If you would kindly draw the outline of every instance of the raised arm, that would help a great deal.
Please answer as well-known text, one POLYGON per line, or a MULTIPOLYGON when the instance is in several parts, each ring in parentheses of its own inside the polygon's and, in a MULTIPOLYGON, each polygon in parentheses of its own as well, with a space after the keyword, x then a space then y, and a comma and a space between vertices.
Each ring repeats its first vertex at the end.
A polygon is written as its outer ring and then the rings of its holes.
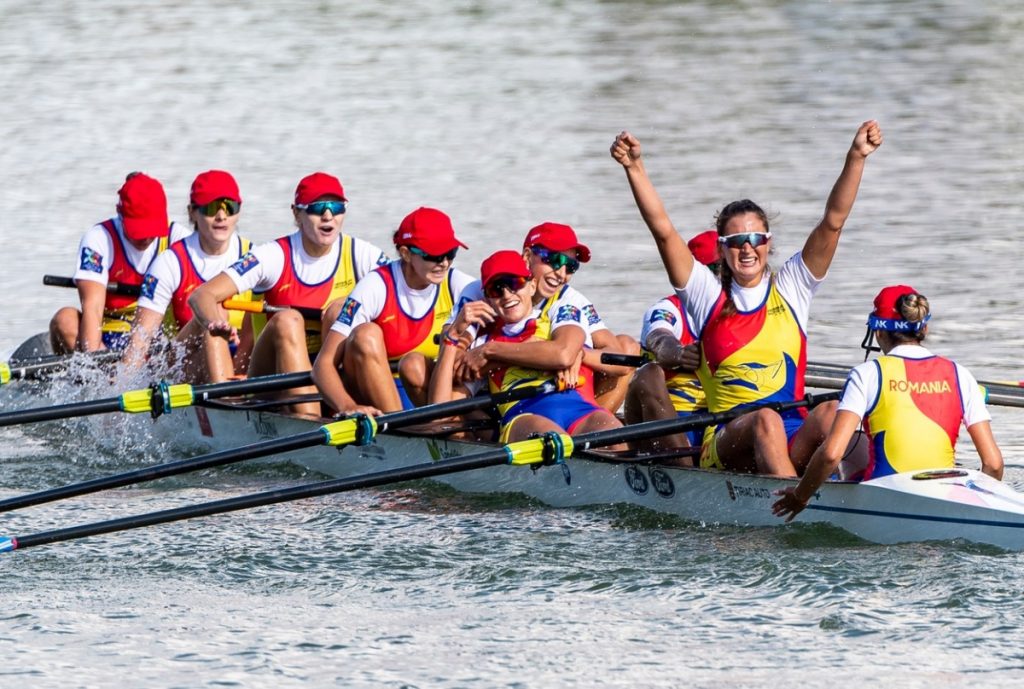
POLYGON ((829 195, 823 218, 809 236, 802 251, 802 258, 813 275, 819 279, 824 278, 833 259, 843 227, 850 214, 857 195, 867 157, 882 144, 883 138, 880 127, 876 120, 869 120, 860 126, 847 154, 844 166, 829 195))
POLYGON ((611 156, 623 166, 637 206, 643 219, 654 238, 671 283, 674 288, 683 288, 688 281, 693 265, 693 258, 686 244, 675 229, 653 184, 647 174, 642 160, 640 142, 629 132, 623 131, 616 138, 610 149, 611 156))

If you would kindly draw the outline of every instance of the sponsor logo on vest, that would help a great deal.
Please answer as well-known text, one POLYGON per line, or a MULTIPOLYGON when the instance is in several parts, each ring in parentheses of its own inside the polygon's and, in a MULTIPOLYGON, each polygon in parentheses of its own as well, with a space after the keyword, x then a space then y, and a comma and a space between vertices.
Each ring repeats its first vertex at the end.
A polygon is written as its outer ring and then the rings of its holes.
POLYGON ((781 304, 769 308, 767 311, 767 316, 775 316, 784 313, 786 310, 786 306, 781 304))
POLYGON ((919 381, 889 380, 889 391, 905 393, 909 392, 913 394, 938 394, 951 392, 951 387, 948 380, 919 381))
POLYGON ((675 491, 673 482, 670 476, 660 468, 655 468, 650 471, 650 478, 652 486, 657 494, 665 498, 670 498, 674 496, 675 491))
POLYGON ((641 470, 633 466, 627 466, 624 473, 626 484, 632 491, 638 495, 645 495, 648 491, 648 479, 641 470))

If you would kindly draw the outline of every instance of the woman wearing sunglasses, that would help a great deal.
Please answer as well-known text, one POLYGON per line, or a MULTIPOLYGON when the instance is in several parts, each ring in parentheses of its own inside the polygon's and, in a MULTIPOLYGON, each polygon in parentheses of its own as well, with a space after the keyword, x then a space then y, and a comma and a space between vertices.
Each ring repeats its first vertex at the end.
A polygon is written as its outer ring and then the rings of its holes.
MULTIPOLYGON (((220 306, 223 301, 250 290, 261 295, 268 305, 282 307, 302 307, 323 312, 322 319, 305 319, 295 308, 286 308, 268 317, 255 313, 252 319, 256 339, 249 366, 249 376, 309 371, 313 356, 320 350, 322 332, 330 323, 357 282, 387 260, 379 247, 341 232, 348 202, 340 181, 332 175, 317 171, 303 178, 296 187, 292 211, 297 232, 257 246, 215 278, 193 292, 189 302, 199 322, 215 336, 233 340, 237 333, 220 306)), ((319 402, 303 402, 290 405, 294 412, 319 415, 319 402)), ((289 395, 315 393, 315 388, 309 386, 290 390, 289 395)))
MULTIPOLYGON (((524 262, 522 255, 514 251, 498 251, 481 264, 481 280, 486 308, 474 308, 476 303, 465 304, 447 331, 430 388, 430 402, 435 403, 473 394, 483 381, 472 381, 461 390, 452 390, 456 361, 468 341, 472 343, 464 355, 465 359, 486 362, 486 379, 491 393, 561 380, 561 374, 581 358, 586 332, 580 321, 567 320, 545 324, 537 316, 533 301, 537 286, 532 272, 524 262), (563 331, 566 336, 562 342, 555 342, 554 335, 563 331)), ((580 393, 570 380, 570 389, 500 406, 500 442, 507 443, 525 439, 536 433, 553 432, 581 433, 621 427, 616 417, 580 393)), ((626 446, 616 446, 608 449, 623 450, 626 446)))
POLYGON ((437 337, 465 287, 473 278, 451 266, 460 248, 467 248, 455 235, 450 218, 440 210, 421 207, 404 218, 393 237, 400 258, 379 268, 358 285, 341 307, 314 365, 314 379, 327 404, 341 414, 356 411, 375 414, 395 411, 426 403, 428 382, 438 353, 437 337))
MULTIPOLYGON (((630 336, 613 334, 600 317, 593 303, 569 284, 572 277, 591 256, 589 248, 580 242, 573 228, 565 224, 546 222, 531 229, 524 240, 523 255, 535 284, 535 291, 532 300, 536 316, 544 328, 567 320, 577 323, 585 330, 583 357, 564 374, 573 380, 582 375, 581 393, 610 411, 617 411, 624 400, 629 379, 632 372, 630 368, 601 364, 601 353, 640 354, 639 344, 630 336)), ((483 371, 472 368, 478 359, 457 364, 457 375, 462 379, 478 378, 483 371)), ((463 294, 462 302, 478 301, 483 298, 480 282, 476 281, 463 294)), ((560 343, 564 333, 553 336, 560 343)))
MULTIPOLYGON (((874 120, 860 125, 826 205, 824 217, 809 235, 802 250, 787 261, 776 274, 767 265, 771 236, 767 215, 758 205, 747 199, 728 204, 718 213, 716 227, 723 256, 720 282, 708 268, 695 261, 685 242, 679 237, 643 165, 639 141, 626 131, 620 134, 611 147, 611 156, 623 166, 637 205, 656 242, 670 281, 700 335, 701 363, 698 373, 711 413, 776 401, 790 401, 803 397, 806 360, 806 334, 811 299, 828 271, 843 227, 855 201, 867 157, 882 144, 882 131, 874 120)), ((706 429, 701 456, 701 467, 791 476, 803 469, 827 432, 835 412, 835 403, 826 403, 805 416, 804 411, 781 414, 761 407, 717 428, 706 429)))
POLYGON ((822 483, 837 469, 861 421, 869 441, 869 462, 860 480, 868 480, 892 474, 955 466, 955 446, 961 425, 966 428, 980 457, 983 472, 1001 481, 1004 467, 1001 452, 993 436, 983 394, 970 371, 950 360, 931 354, 923 345, 930 316, 929 300, 907 285, 886 286, 875 298, 873 310, 868 318, 869 335, 876 335, 883 356, 853 368, 843 389, 843 395, 827 439, 815 452, 799 484, 776 493, 782 496, 773 506, 773 513, 790 521, 804 509, 822 483))
MULTIPOLYGON (((696 373, 699 362, 696 328, 675 293, 656 302, 645 312, 642 323, 641 340, 646 355, 652 361, 638 369, 629 384, 625 405, 625 419, 629 424, 686 416, 707 411, 705 396, 696 373)), ((694 258, 717 274, 721 265, 721 254, 716 230, 708 230, 693 237, 687 245, 694 258)), ((641 442, 640 447, 651 452, 680 447, 701 447, 704 429, 696 429, 685 434, 666 436, 641 442)), ((694 465, 688 458, 679 458, 678 463, 685 466, 694 465)))
MULTIPOLYGON (((228 311, 229 321, 239 334, 231 342, 209 335, 194 318, 187 299, 195 289, 220 273, 249 250, 252 243, 235 233, 241 207, 241 197, 236 181, 227 171, 211 170, 199 174, 192 183, 188 213, 194 229, 193 234, 173 244, 153 261, 143 280, 129 346, 123 360, 130 366, 138 366, 144 361, 169 308, 171 309, 170 330, 176 332, 175 341, 183 345, 178 352, 169 352, 172 361, 183 357, 185 377, 192 382, 221 382, 236 374, 245 373, 252 344, 251 324, 241 311, 228 311)), ((252 295, 248 293, 238 298, 248 300, 252 295)))

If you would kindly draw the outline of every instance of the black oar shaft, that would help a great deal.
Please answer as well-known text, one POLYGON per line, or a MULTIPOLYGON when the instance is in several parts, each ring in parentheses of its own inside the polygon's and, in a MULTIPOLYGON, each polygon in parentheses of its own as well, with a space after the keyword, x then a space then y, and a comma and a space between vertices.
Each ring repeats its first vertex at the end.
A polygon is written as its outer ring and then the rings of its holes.
POLYGON ((232 498, 85 525, 54 530, 10 539, 10 546, 0 549, 19 550, 35 546, 139 528, 199 517, 208 516, 335 493, 379 486, 395 482, 421 479, 507 463, 509 454, 503 447, 495 450, 470 456, 452 458, 406 468, 399 468, 346 479, 337 479, 232 498))
POLYGON ((43 421, 68 418, 74 418, 91 415, 120 411, 120 398, 116 398, 72 403, 36 409, 19 410, 0 414, 0 427, 26 423, 33 423, 43 421))

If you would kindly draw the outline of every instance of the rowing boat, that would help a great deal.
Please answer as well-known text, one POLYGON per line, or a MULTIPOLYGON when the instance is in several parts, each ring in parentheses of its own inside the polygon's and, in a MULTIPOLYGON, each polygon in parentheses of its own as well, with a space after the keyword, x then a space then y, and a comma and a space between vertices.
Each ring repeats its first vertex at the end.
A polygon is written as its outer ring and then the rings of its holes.
MULTIPOLYGON (((468 493, 521 493, 553 507, 576 507, 611 504, 628 504, 707 525, 780 526, 783 521, 770 513, 776 491, 795 484, 793 479, 661 465, 592 451, 577 454, 562 464, 531 469, 517 466, 500 466, 447 475, 435 479, 468 493)), ((900 474, 862 482, 835 481, 824 484, 796 520, 805 523, 827 523, 878 544, 957 539, 1024 551, 1024 494, 977 471, 957 467, 900 474)), ((381 434, 370 445, 339 448, 323 446, 282 455, 284 459, 332 477, 344 478, 475 453, 495 447, 487 443, 446 438, 444 426, 427 430, 381 434)), ((317 429, 323 420, 214 403, 162 417, 155 426, 177 440, 210 450, 220 450, 317 429)))

